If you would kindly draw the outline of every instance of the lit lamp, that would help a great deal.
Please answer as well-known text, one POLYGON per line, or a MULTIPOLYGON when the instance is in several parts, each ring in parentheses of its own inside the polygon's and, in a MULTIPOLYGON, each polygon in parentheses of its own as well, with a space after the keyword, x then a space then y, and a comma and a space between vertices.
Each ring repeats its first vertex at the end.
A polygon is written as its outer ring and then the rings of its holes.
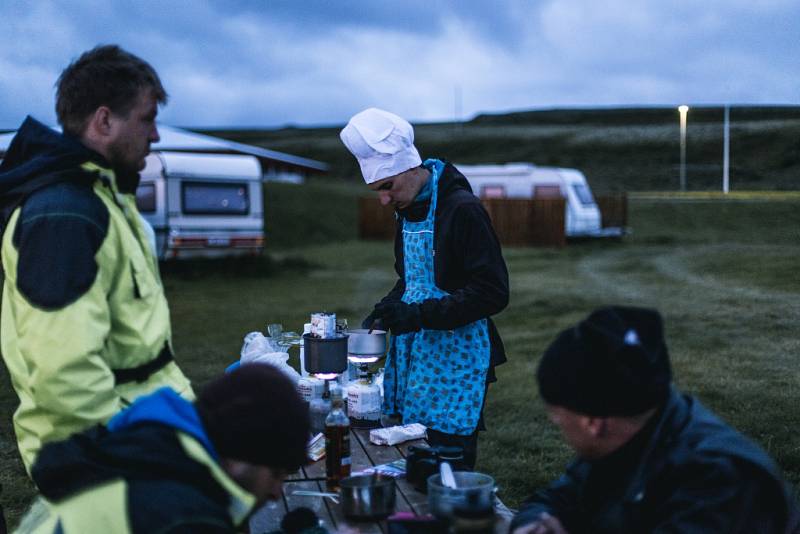
POLYGON ((687 116, 689 108, 687 105, 680 105, 678 109, 680 116, 680 191, 686 191, 686 134, 687 116))

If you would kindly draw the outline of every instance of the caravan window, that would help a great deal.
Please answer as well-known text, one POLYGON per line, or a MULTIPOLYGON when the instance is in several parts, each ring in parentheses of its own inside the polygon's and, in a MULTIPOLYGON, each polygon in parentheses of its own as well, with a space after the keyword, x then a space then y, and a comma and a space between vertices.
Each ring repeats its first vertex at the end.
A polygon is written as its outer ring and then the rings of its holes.
POLYGON ((484 185, 481 189, 480 198, 506 198, 506 190, 505 186, 501 185, 484 185))
POLYGON ((591 192, 586 184, 578 183, 573 183, 572 187, 580 202, 585 206, 593 205, 594 201, 591 192))
POLYGON ((248 183, 219 183, 185 182, 182 185, 182 205, 184 214, 246 215, 249 210, 248 183))
POLYGON ((533 192, 533 197, 541 199, 546 198, 559 198, 563 196, 561 190, 560 186, 557 184, 544 184, 542 185, 535 185, 533 192))
POLYGON ((152 213, 156 211, 156 202, 155 183, 141 183, 136 190, 136 203, 138 210, 142 213, 152 213))

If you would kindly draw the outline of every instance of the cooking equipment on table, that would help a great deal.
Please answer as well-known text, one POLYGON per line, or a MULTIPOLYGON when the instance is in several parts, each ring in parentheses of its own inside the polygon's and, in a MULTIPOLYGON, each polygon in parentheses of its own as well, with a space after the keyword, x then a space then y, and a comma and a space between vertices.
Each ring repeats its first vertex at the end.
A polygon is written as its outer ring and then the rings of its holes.
POLYGON ((339 504, 339 494, 332 492, 326 492, 303 490, 296 490, 292 492, 292 496, 314 496, 319 497, 328 498, 336 504, 339 504))
POLYGON ((386 518, 394 512, 396 499, 396 486, 393 478, 374 475, 358 475, 342 479, 340 483, 340 495, 342 510, 345 516, 352 519, 371 520, 386 518))
POLYGON ((348 390, 348 412, 353 427, 368 428, 380 427, 382 397, 380 388, 375 382, 369 366, 384 356, 387 349, 387 332, 382 330, 366 329, 356 329, 348 331, 348 361, 357 368, 357 379, 350 383, 348 390))
POLYGON ((376 360, 384 355, 387 349, 387 332, 382 330, 354 329, 348 331, 349 338, 348 341, 348 352, 350 356, 356 357, 360 356, 367 357, 374 357, 376 360))
POLYGON ((448 462, 452 468, 457 469, 462 468, 464 459, 463 449, 459 447, 448 447, 444 446, 432 447, 419 446, 415 445, 408 448, 406 480, 418 491, 425 493, 428 491, 428 479, 431 475, 439 473, 440 469, 439 465, 444 461, 448 462))
POLYGON ((431 475, 427 480, 428 490, 428 503, 430 512, 441 518, 450 519, 456 516, 468 515, 478 517, 484 516, 493 517, 496 488, 494 479, 488 475, 476 472, 458 471, 452 473, 455 479, 456 488, 449 488, 444 485, 440 474, 431 475))
POLYGON ((328 338, 324 338, 314 337, 313 334, 303 334, 304 348, 304 354, 305 368, 308 373, 317 375, 324 374, 338 375, 344 372, 347 368, 347 358, 348 334, 336 334, 332 337, 328 338))
POLYGON ((448 462, 444 461, 440 463, 440 472, 441 480, 444 486, 448 488, 455 489, 457 488, 457 484, 454 476, 452 468, 448 462))

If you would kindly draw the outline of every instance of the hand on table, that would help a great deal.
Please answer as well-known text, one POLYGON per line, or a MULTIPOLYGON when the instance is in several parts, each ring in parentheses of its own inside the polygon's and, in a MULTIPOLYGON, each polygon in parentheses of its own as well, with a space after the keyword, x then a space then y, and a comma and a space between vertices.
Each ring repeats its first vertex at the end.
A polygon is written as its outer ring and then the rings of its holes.
POLYGON ((535 522, 516 528, 512 534, 569 534, 557 518, 543 511, 535 522))

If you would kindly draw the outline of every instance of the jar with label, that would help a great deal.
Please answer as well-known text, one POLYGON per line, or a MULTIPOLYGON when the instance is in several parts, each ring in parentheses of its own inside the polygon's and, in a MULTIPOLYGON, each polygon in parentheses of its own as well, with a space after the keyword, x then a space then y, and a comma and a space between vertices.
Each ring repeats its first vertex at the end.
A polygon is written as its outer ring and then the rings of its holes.
POLYGON ((350 435, 350 422, 344 411, 344 402, 342 389, 334 385, 331 390, 331 410, 325 420, 326 468, 326 483, 328 491, 338 491, 340 482, 344 478, 350 476, 351 470, 350 435))
POLYGON ((324 390, 324 381, 311 376, 307 376, 299 378, 297 385, 297 390, 303 400, 309 404, 314 400, 322 397, 324 390))
POLYGON ((347 397, 348 413, 353 427, 362 428, 375 428, 380 426, 381 414, 381 397, 380 388, 364 377, 358 380, 350 383, 347 392, 347 397))

